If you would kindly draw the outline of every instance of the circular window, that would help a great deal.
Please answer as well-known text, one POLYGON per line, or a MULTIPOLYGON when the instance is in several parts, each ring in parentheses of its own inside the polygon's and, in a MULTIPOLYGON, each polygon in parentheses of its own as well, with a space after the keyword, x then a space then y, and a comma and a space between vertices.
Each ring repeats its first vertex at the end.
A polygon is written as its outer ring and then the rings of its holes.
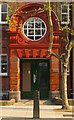
POLYGON ((39 18, 32 18, 28 19, 25 23, 24 21, 23 28, 23 32, 26 37, 33 41, 39 40, 45 35, 46 31, 46 25, 44 21, 39 18))

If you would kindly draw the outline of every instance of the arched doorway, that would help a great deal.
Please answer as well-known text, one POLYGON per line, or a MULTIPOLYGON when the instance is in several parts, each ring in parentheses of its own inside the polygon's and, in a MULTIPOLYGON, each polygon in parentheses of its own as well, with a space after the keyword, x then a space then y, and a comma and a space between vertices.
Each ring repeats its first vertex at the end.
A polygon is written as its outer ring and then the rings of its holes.
MULTIPOLYGON (((51 92, 57 89, 59 89, 59 61, 55 58, 49 55, 47 51, 49 46, 49 37, 50 33, 49 28, 48 11, 45 11, 41 13, 35 11, 36 8, 37 10, 41 7, 42 9, 44 6, 44 5, 35 3, 29 4, 28 4, 21 7, 14 13, 11 20, 10 31, 10 46, 9 44, 10 50, 10 94, 11 92, 10 96, 13 98, 18 99, 19 96, 20 98, 20 92, 21 92, 22 92, 22 98, 28 97, 30 96, 31 97, 30 93, 28 94, 26 93, 30 90, 32 91, 36 89, 37 89, 41 91, 46 91, 46 93, 41 93, 42 99, 44 94, 45 98, 49 96, 48 92, 51 91, 51 92), (20 76, 23 76, 23 80, 22 77, 20 80, 20 76), (50 60, 50 67, 49 64, 49 58, 50 60), (26 75, 28 78, 28 79, 25 77, 26 75), (23 81, 23 84, 25 85, 22 85, 22 81, 23 81), (21 89, 22 90, 20 91, 20 87, 21 89), (24 96, 23 94, 25 94, 25 97, 24 96), (31 71, 28 70, 31 69, 31 71), (24 71, 26 72, 22 73, 24 71), (20 85, 20 83, 21 84, 21 88, 20 85), (13 21, 15 20, 16 22, 13 21), (22 70, 19 69, 21 68, 22 70), (37 78, 36 76, 37 73, 37 78), (49 80, 50 77, 50 82, 49 80), (55 80, 56 77, 56 82, 55 80), (20 63, 21 61, 21 65, 20 63), (19 74, 21 73, 21 75, 19 74), (13 95, 14 93, 14 97, 13 95), (25 90, 25 93, 24 92, 25 90)), ((52 10, 53 33, 53 41, 54 39, 53 46, 53 51, 55 51, 58 55, 59 53, 59 46, 60 48, 59 41, 59 36, 60 34, 58 20, 56 16, 52 10)))

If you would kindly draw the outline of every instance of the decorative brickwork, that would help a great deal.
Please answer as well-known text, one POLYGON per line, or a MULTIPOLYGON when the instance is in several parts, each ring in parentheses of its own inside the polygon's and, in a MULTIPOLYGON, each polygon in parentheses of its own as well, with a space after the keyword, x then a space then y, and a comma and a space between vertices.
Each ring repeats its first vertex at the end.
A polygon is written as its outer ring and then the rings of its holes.
POLYGON ((16 57, 12 58, 14 57, 10 57, 10 90, 13 91, 19 91, 20 89, 20 62, 18 57, 14 58, 16 57))

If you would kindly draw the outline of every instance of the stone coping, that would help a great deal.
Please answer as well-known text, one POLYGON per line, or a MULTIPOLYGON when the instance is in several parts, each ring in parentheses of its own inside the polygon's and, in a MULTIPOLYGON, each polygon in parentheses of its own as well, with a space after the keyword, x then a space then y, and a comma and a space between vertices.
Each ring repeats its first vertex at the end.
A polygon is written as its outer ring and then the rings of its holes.
MULTIPOLYGON (((12 100, 0 100, 0 106, 4 106, 11 105, 15 104, 15 99, 10 99, 12 100)), ((44 104, 47 104, 52 105, 50 104, 58 105, 62 105, 62 99, 57 99, 55 98, 51 100, 51 104, 48 99, 44 104)), ((69 105, 70 105, 74 106, 74 99, 68 99, 69 101, 69 105)), ((24 102, 24 100, 22 101, 21 99, 20 102, 24 102)), ((43 102, 40 103, 43 104, 43 102)), ((31 104, 32 104, 32 103, 31 102, 31 104)))
MULTIPOLYGON (((57 105, 62 105, 62 99, 58 99, 54 98, 50 101, 53 101, 51 102, 57 105)), ((74 106, 74 99, 68 99, 69 105, 70 105, 74 106)))
POLYGON ((15 99, 10 99, 12 100, 0 100, 0 106, 4 106, 13 105, 15 103, 15 99))

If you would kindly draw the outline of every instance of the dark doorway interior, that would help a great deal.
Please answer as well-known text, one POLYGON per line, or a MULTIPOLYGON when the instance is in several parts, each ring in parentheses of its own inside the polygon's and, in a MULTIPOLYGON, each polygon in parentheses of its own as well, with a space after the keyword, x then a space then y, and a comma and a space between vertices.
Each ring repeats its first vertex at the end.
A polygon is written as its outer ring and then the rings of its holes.
POLYGON ((21 59, 21 95, 22 99, 27 98, 33 98, 33 92, 36 90, 40 91, 40 99, 47 99, 49 96, 49 75, 50 77, 49 72, 49 59, 21 59))

